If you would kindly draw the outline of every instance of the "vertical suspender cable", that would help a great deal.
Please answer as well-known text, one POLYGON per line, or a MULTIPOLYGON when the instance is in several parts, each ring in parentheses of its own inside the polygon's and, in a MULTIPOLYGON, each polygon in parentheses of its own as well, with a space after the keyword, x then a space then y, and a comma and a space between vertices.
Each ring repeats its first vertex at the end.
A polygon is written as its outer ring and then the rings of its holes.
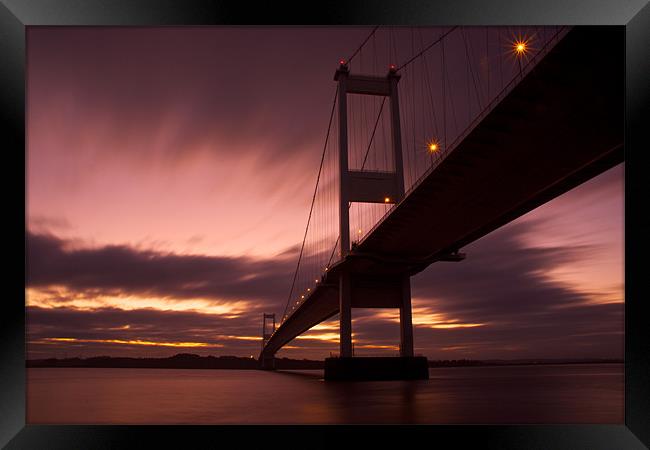
POLYGON ((312 199, 310 210, 306 227, 302 243, 298 261, 294 274, 291 288, 283 314, 283 322, 286 317, 287 310, 293 294, 296 280, 298 274, 308 232, 313 210, 316 194, 320 180, 325 155, 325 151, 327 147, 337 99, 338 91, 338 85, 337 87, 334 96, 326 137, 317 178, 316 185, 312 199))

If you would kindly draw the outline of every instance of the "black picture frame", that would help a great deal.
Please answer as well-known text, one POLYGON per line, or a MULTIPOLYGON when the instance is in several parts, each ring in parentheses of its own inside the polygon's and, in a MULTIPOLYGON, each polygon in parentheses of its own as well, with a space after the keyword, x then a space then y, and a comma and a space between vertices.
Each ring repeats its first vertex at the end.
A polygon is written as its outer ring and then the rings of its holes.
POLYGON ((148 447, 155 441, 161 446, 179 448, 231 446, 231 441, 243 444, 329 446, 360 433, 365 441, 364 446, 393 441, 462 447, 602 449, 643 448, 650 445, 650 342, 644 330, 648 321, 642 313, 644 268, 640 259, 650 253, 647 235, 650 223, 644 216, 644 194, 650 191, 643 154, 650 149, 647 127, 641 117, 650 117, 650 6, 646 0, 615 1, 559 0, 429 1, 349 0, 317 4, 209 0, 0 0, 0 108, 4 131, 2 137, 5 162, 2 180, 4 196, 3 227, 9 235, 5 242, 6 291, 1 314, 0 419, 0 445, 10 448, 99 448, 148 447), (626 26, 625 191, 625 425, 562 425, 312 426, 60 426, 30 425, 25 423, 25 290, 19 273, 25 274, 25 243, 19 236, 26 236, 24 192, 25 186, 25 27, 36 25, 181 25, 270 24, 290 25, 348 24, 353 25, 609 25, 626 26))

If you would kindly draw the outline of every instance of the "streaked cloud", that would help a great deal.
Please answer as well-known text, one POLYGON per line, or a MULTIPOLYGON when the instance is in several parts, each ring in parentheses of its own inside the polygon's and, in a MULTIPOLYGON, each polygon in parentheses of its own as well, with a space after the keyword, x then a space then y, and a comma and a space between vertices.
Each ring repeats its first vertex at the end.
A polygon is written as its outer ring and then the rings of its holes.
POLYGON ((137 340, 107 339, 88 339, 66 338, 45 338, 41 341, 49 342, 66 343, 91 343, 112 344, 129 345, 148 346, 171 347, 191 348, 202 347, 208 347, 212 348, 224 346, 221 344, 212 344, 201 342, 160 342, 137 340))
POLYGON ((138 249, 122 245, 96 247, 70 247, 70 242, 51 235, 27 233, 27 286, 32 289, 28 294, 28 302, 34 301, 38 304, 51 304, 60 301, 76 303, 80 307, 99 307, 106 304, 132 304, 138 307, 152 307, 164 305, 171 310, 182 300, 190 308, 212 308, 217 310, 225 304, 224 300, 231 300, 230 304, 243 308, 249 300, 280 299, 284 294, 294 261, 287 258, 259 259, 248 257, 216 257, 200 255, 183 255, 138 249))

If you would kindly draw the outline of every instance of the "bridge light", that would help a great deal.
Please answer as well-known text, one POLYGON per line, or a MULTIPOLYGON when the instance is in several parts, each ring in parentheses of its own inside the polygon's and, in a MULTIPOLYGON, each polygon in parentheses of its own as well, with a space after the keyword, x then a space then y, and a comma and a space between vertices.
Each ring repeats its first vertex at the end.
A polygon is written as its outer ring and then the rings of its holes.
POLYGON ((325 271, 328 271, 328 267, 327 268, 326 266, 325 271))
POLYGON ((362 230, 360 229, 358 229, 358 234, 361 234, 362 232, 362 230))
POLYGON ((514 42, 513 45, 514 52, 515 52, 517 56, 521 56, 527 53, 528 51, 528 41, 526 40, 521 40, 521 39, 514 42))
POLYGON ((317 283, 320 281, 317 279, 313 280, 317 283))
POLYGON ((301 295, 301 299, 304 299, 306 297, 303 295, 301 295))
POLYGON ((434 141, 429 144, 428 148, 431 153, 433 153, 439 150, 439 146, 437 142, 434 141))
POLYGON ((342 58, 339 62, 340 65, 345 65, 346 63, 347 62, 343 59, 342 58))
POLYGON ((307 288, 307 291, 309 292, 312 290, 309 288, 307 288))
POLYGON ((390 64, 389 67, 389 71, 391 72, 395 72, 396 70, 396 65, 394 64, 390 64))
POLYGON ((385 203, 389 203, 390 202, 390 198, 389 197, 385 197, 384 200, 385 203))

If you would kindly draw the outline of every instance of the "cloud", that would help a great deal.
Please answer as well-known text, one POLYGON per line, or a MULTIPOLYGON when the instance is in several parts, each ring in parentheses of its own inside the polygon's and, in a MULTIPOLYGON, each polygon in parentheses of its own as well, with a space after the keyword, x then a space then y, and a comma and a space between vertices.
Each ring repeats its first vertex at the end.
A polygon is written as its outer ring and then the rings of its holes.
MULTIPOLYGON (((469 357, 473 358, 524 357, 623 357, 623 291, 614 303, 599 303, 599 294, 559 282, 546 274, 554 267, 561 264, 578 264, 599 253, 599 245, 579 245, 571 247, 529 247, 525 236, 544 230, 544 220, 515 222, 494 232, 464 249, 468 259, 457 263, 436 263, 411 279, 416 350, 436 358, 469 357)), ((353 328, 360 340, 377 344, 394 344, 399 342, 398 313, 393 310, 369 310, 353 313, 357 323, 353 328)))
POLYGON ((316 108, 312 106, 328 104, 335 88, 332 76, 341 54, 349 52, 368 32, 369 28, 321 29, 270 29, 261 27, 246 29, 185 29, 182 33, 164 28, 122 30, 118 33, 111 29, 63 30, 31 30, 28 56, 30 67, 30 98, 39 99, 30 117, 35 127, 42 130, 57 125, 69 132, 42 133, 43 137, 55 135, 74 152, 85 150, 96 141, 107 142, 113 153, 98 152, 97 157, 109 160, 117 155, 148 165, 153 154, 166 163, 175 164, 202 148, 223 156, 229 155, 235 147, 239 158, 243 152, 258 156, 260 166, 268 165, 278 152, 260 151, 260 147, 269 142, 286 157, 299 155, 305 147, 322 141, 320 132, 315 137, 314 130, 322 130, 327 120, 328 108, 316 108), (71 117, 81 118, 84 128, 80 129, 71 117), (307 64, 295 64, 300 60, 307 60, 307 64), (46 114, 57 109, 61 114, 46 114))
MULTIPOLYGON (((28 288, 42 291, 55 299, 48 308, 28 307, 27 316, 30 350, 44 355, 53 349, 75 348, 78 352, 124 354, 128 345, 92 342, 102 340, 161 342, 193 342, 213 344, 214 348, 196 348, 205 354, 256 354, 259 343, 253 339, 260 333, 260 312, 281 311, 299 248, 296 244, 270 259, 173 254, 120 245, 91 248, 52 235, 29 232, 28 237, 27 272, 28 288), (141 307, 136 302, 131 309, 112 307, 81 310, 70 307, 58 307, 74 296, 89 298, 111 294, 140 296, 150 295, 190 304, 194 298, 204 298, 232 303, 241 298, 255 300, 235 314, 210 314, 197 310, 165 310, 141 307), (89 342, 45 343, 46 338, 84 339, 89 342), (57 286, 67 288, 61 294, 57 286)), ((458 263, 436 263, 412 279, 413 308, 416 352, 435 358, 530 358, 623 357, 624 308, 622 283, 617 286, 617 296, 604 298, 591 284, 566 283, 552 275, 557 266, 579 267, 604 256, 598 236, 584 233, 578 244, 556 245, 542 238, 554 216, 552 203, 533 217, 528 216, 505 226, 463 249, 468 259, 458 263)), ((396 310, 354 309, 353 314, 354 347, 359 354, 394 353, 400 338, 396 310)), ((280 355, 321 358, 338 349, 335 340, 338 324, 335 318, 306 334, 305 338, 293 341, 280 355)), ((621 178, 609 175, 592 185, 604 202, 619 191, 606 188, 621 178)), ((128 352, 172 354, 176 348, 153 348, 134 345, 128 352)))
MULTIPOLYGON (((545 274, 557 264, 578 263, 598 251, 598 245, 588 246, 535 248, 527 246, 525 237, 544 227, 543 221, 519 221, 503 228, 465 248, 467 259, 459 263, 436 263, 412 279, 416 350, 434 358, 559 357, 623 357, 623 303, 594 303, 594 293, 554 281, 545 274)), ((82 296, 113 291, 142 295, 146 293, 189 300, 197 296, 215 298, 260 298, 249 309, 232 316, 173 310, 105 308, 84 311, 73 308, 28 308, 28 331, 34 350, 53 348, 54 342, 44 342, 46 338, 67 337, 87 341, 74 343, 78 351, 121 354, 125 345, 98 342, 104 340, 160 342, 198 342, 215 346, 201 350, 206 354, 215 354, 217 347, 223 346, 219 353, 249 354, 257 345, 253 338, 259 334, 259 309, 271 311, 280 309, 294 260, 295 248, 288 250, 285 258, 277 261, 166 254, 120 246, 93 248, 67 248, 71 244, 52 235, 28 235, 28 286, 46 291, 52 286, 62 285, 82 296)), ((358 354, 394 353, 400 341, 396 310, 357 309, 353 311, 355 343, 358 354)), ((337 319, 323 324, 281 353, 293 356, 321 357, 336 349, 337 319)), ((155 349, 155 354, 168 354, 177 348, 155 349)), ((59 342, 60 349, 71 343, 59 342)))
POLYGON ((68 308, 43 308, 28 306, 27 313, 28 350, 32 358, 50 354, 61 354, 68 351, 75 351, 82 355, 167 355, 185 351, 204 354, 251 354, 259 351, 259 318, 256 312, 244 315, 236 320, 197 312, 162 311, 153 309, 125 310, 114 308, 105 308, 87 311, 68 308), (178 343, 188 344, 186 349, 179 348, 178 343))
POLYGON ((29 232, 27 238, 27 287, 32 288, 46 288, 50 286, 64 286, 70 291, 113 294, 118 293, 146 296, 169 297, 179 299, 205 298, 209 299, 256 300, 277 306, 286 294, 294 262, 285 258, 269 259, 257 259, 250 257, 222 257, 195 255, 183 255, 138 249, 123 245, 112 245, 95 248, 73 247, 70 242, 49 234, 37 234, 29 232))
POLYGON ((73 228, 69 221, 62 217, 53 217, 41 215, 34 215, 30 216, 28 220, 30 229, 45 233, 50 232, 53 230, 69 230, 73 228))
POLYGON ((157 340, 186 341, 198 338, 216 343, 225 336, 258 336, 260 319, 252 314, 240 318, 236 321, 227 318, 196 312, 163 311, 150 309, 130 310, 129 311, 116 308, 105 308, 88 311, 83 311, 67 308, 51 308, 27 307, 28 326, 31 338, 60 337, 74 337, 82 339, 118 339, 135 338, 157 340))

